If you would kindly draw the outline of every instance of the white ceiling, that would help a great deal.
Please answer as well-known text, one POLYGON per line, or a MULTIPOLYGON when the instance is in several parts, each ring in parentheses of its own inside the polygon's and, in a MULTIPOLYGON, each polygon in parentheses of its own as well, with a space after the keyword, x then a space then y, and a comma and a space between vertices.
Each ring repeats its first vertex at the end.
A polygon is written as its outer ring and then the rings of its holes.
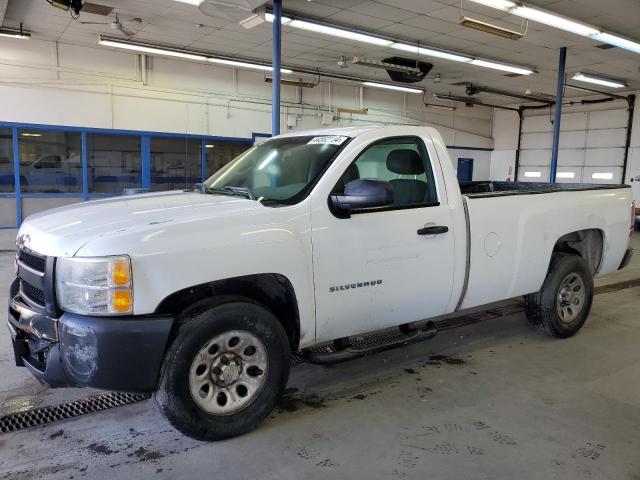
MULTIPOLYGON (((391 36, 513 63, 537 66, 539 74, 511 78, 498 71, 437 59, 420 58, 435 65, 429 77, 441 73, 442 81, 438 85, 427 79, 419 85, 431 91, 464 95, 464 88, 450 84, 467 81, 523 92, 527 89, 550 93, 555 92, 558 49, 562 46, 568 47, 567 73, 582 71, 622 78, 628 82, 631 89, 640 89, 640 56, 617 48, 606 50, 596 48, 597 42, 530 21, 526 36, 517 42, 460 26, 461 0, 283 0, 284 10, 391 36)), ((142 24, 125 22, 126 27, 136 32, 133 39, 162 43, 190 49, 269 60, 271 56, 271 24, 263 24, 248 30, 235 23, 203 15, 197 7, 169 0, 91 0, 92 2, 114 7, 123 20, 132 17, 142 17, 142 24)), ((348 69, 338 68, 337 61, 339 56, 363 55, 380 59, 398 54, 392 50, 283 27, 283 63, 388 81, 386 73, 382 70, 350 65, 348 69)), ((65 43, 96 46, 98 32, 118 36, 108 25, 84 25, 72 19, 68 13, 52 8, 43 0, 9 0, 4 26, 15 26, 22 21, 35 38, 59 41, 65 43)), ((599 26, 618 34, 639 37, 640 0, 530 0, 529 3, 599 26)), ((464 0, 461 7, 465 15, 519 30, 523 19, 464 0)), ((482 95, 485 101, 504 104, 514 102, 504 97, 482 95)), ((104 17, 82 13, 80 21, 109 21, 104 17)), ((567 95, 585 95, 569 89, 567 95)))

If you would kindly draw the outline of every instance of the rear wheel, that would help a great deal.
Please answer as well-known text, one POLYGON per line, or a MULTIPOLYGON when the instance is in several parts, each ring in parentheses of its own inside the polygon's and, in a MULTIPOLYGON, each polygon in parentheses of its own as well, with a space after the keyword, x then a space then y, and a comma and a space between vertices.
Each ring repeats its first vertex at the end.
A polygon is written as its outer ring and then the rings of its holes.
POLYGON ((232 301, 224 304, 207 304, 199 305, 187 312, 182 325, 166 355, 156 396, 156 402, 160 410, 175 428, 194 438, 205 440, 218 440, 239 435, 256 428, 273 409, 286 384, 289 371, 289 344, 285 331, 275 316, 262 306, 248 301, 232 301))
POLYGON ((573 335, 583 326, 590 312, 593 295, 593 281, 592 274, 588 265, 582 257, 575 255, 563 253, 555 253, 552 258, 550 267, 542 287, 539 292, 525 296, 526 314, 531 325, 537 330, 547 335, 561 338, 565 338, 573 335))

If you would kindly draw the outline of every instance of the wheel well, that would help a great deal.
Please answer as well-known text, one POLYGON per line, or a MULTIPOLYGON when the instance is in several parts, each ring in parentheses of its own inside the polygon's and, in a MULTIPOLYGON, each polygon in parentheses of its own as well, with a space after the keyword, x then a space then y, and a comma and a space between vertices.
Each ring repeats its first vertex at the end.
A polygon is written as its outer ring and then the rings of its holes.
POLYGON ((300 323, 298 306, 295 292, 291 283, 284 275, 269 273, 237 277, 196 285, 173 293, 161 301, 154 313, 161 314, 177 315, 186 308, 201 300, 223 295, 243 296, 259 303, 271 311, 282 324, 289 339, 291 350, 294 351, 298 349, 300 334, 300 323))
POLYGON ((569 253, 581 256, 588 264, 594 276, 600 268, 603 253, 604 241, 604 236, 602 231, 598 229, 586 229, 569 233, 559 238, 553 248, 553 253, 558 252, 569 253))

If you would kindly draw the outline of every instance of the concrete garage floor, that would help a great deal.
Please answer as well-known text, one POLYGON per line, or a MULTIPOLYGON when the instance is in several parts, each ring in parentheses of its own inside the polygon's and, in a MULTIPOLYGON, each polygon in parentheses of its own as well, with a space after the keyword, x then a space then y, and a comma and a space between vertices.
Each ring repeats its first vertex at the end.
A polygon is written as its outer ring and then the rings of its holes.
MULTIPOLYGON (((178 478, 223 476, 228 479, 400 478, 507 479, 640 479, 640 287, 596 295, 590 320, 578 335, 568 340, 552 340, 531 332, 522 313, 443 332, 433 340, 328 368, 304 364, 293 369, 287 397, 277 412, 258 430, 242 437, 210 445, 194 441, 173 430, 158 413, 150 400, 34 429, 0 435, 0 476, 1 480, 97 478, 178 478)), ((42 390, 24 370, 14 367, 4 325, 0 331, 0 413, 84 397, 96 392, 85 390, 42 390)), ((626 270, 597 281, 598 285, 640 278, 640 254, 626 270)), ((0 255, 0 293, 5 294, 12 273, 10 253, 0 255)), ((640 237, 634 237, 635 250, 640 251, 640 237)))

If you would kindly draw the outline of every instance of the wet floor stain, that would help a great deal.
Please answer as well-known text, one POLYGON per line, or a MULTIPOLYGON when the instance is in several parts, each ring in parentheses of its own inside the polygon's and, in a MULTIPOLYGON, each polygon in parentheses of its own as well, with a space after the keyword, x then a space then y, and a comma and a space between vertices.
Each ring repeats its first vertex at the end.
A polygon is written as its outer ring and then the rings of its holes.
POLYGON ((425 363, 425 366, 434 365, 440 365, 444 364, 455 365, 461 365, 467 362, 463 359, 454 357, 450 357, 445 355, 438 354, 436 355, 430 355, 428 359, 425 363))
POLYGON ((137 458, 141 462, 145 462, 149 461, 158 460, 165 456, 159 452, 148 449, 144 447, 140 447, 132 453, 127 456, 137 458))
POLYGON ((276 407, 278 411, 291 412, 295 412, 305 407, 316 409, 324 408, 328 406, 323 399, 315 395, 302 395, 295 394, 291 395, 285 395, 281 398, 276 407))
POLYGON ((114 450, 108 445, 104 443, 95 442, 87 446, 86 449, 94 453, 101 455, 110 455, 115 454, 119 452, 119 450, 114 450))

